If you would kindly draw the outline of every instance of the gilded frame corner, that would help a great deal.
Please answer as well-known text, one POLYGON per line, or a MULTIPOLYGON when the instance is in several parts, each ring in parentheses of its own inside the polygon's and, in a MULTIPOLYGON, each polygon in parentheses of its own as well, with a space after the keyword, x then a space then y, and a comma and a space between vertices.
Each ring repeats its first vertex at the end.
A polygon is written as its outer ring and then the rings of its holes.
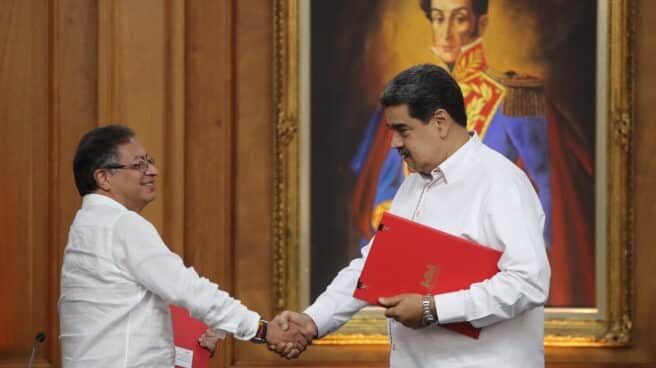
MULTIPOLYGON (((633 105, 634 71, 633 65, 634 11, 633 0, 597 0, 607 8, 608 17, 606 30, 608 42, 604 54, 607 64, 607 94, 605 103, 606 127, 605 135, 607 210, 605 221, 606 251, 606 306, 603 318, 593 317, 584 310, 568 309, 547 314, 545 321, 545 346, 587 347, 594 346, 617 347, 630 345, 632 336, 633 246, 633 189, 634 176, 632 166, 633 138, 633 105), (576 313, 578 318, 563 318, 576 313)), ((301 281, 299 259, 301 239, 299 195, 300 151, 299 119, 301 103, 300 88, 300 0, 274 0, 274 27, 273 38, 274 52, 273 89, 275 125, 273 132, 274 153, 273 166, 273 304, 276 312, 286 309, 298 310, 301 306, 299 292, 301 281)), ((369 307, 336 333, 321 340, 322 344, 370 344, 387 343, 382 313, 369 307)))

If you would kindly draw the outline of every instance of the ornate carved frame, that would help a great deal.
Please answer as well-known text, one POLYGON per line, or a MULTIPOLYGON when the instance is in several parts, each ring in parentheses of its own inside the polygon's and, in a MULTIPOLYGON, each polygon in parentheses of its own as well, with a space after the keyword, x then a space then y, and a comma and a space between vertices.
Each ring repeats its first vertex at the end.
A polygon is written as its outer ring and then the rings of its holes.
MULTIPOLYGON (((597 189, 606 190, 606 216, 598 219, 597 224, 602 230, 601 236, 606 238, 605 262, 598 264, 598 272, 605 273, 605 305, 603 310, 582 310, 574 308, 547 311, 545 323, 545 346, 625 346, 631 344, 633 225, 632 123, 633 119, 633 64, 634 8, 632 0, 598 0, 606 15, 606 23, 598 28, 607 39, 607 49, 597 53, 602 63, 606 65, 607 77, 598 86, 604 93, 606 103, 596 110, 606 115, 606 129, 596 139, 607 147, 599 152, 606 154, 604 175, 596 175, 607 179, 597 189)), ((300 308, 299 287, 301 283, 299 259, 301 240, 299 195, 300 155, 299 115, 300 111, 300 23, 299 0, 274 0, 274 104, 275 108, 273 193, 274 197, 274 238, 273 296, 276 311, 300 308)), ((371 309, 360 313, 339 331, 319 341, 328 344, 356 344, 387 343, 383 317, 379 310, 371 309)))

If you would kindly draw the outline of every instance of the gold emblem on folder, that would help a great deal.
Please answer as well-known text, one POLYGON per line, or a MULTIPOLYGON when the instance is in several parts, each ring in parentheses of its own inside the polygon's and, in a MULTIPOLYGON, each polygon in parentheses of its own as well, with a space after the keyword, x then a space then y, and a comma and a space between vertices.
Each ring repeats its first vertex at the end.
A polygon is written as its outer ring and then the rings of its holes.
POLYGON ((429 290, 433 290, 435 283, 435 281, 439 272, 439 270, 438 266, 432 264, 428 264, 427 266, 426 264, 426 270, 424 274, 424 278, 420 285, 425 287, 429 290))

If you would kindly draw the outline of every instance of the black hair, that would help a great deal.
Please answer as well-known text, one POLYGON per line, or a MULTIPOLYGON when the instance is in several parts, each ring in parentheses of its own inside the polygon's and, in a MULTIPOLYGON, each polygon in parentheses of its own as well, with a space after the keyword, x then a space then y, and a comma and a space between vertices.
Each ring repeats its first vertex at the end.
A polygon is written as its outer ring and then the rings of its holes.
POLYGON ((427 124, 437 109, 442 108, 447 111, 454 120, 460 125, 466 127, 467 119, 463 96, 460 87, 448 72, 442 68, 431 64, 421 64, 402 71, 387 84, 380 98, 380 102, 383 107, 397 106, 407 104, 410 116, 427 124))
POLYGON ((73 168, 77 190, 81 196, 94 192, 98 187, 94 175, 95 171, 106 167, 111 164, 117 163, 119 159, 118 154, 118 146, 129 142, 135 135, 133 131, 125 126, 117 125, 110 125, 94 129, 85 134, 78 145, 73 162, 73 168))
MULTIPOLYGON (((489 0, 471 0, 472 10, 476 18, 480 17, 479 16, 487 14, 488 10, 488 6, 489 0)), ((424 13, 427 18, 431 21, 431 0, 420 0, 420 6, 424 13)))

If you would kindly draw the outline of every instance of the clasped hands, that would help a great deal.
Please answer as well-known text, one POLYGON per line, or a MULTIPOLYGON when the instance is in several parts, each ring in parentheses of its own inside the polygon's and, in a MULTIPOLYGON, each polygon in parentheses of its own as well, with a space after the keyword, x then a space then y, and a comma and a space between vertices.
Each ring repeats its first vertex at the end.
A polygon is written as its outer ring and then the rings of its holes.
MULTIPOLYGON (((267 333, 267 343, 270 350, 288 359, 293 359, 298 357, 307 347, 318 334, 317 326, 311 318, 305 314, 289 311, 285 311, 274 318, 269 325, 269 329, 274 334, 270 337, 267 333)), ((401 323, 407 327, 416 329, 424 326, 423 319, 422 295, 418 294, 400 294, 400 295, 384 298, 380 298, 379 302, 385 309, 385 316, 393 319, 401 323)))
POLYGON ((270 350, 288 359, 293 359, 298 357, 307 347, 318 334, 318 330, 316 324, 308 315, 291 311, 284 311, 275 317, 269 324, 269 330, 274 331, 281 331, 276 335, 272 336, 271 340, 267 335, 267 343, 270 350))

